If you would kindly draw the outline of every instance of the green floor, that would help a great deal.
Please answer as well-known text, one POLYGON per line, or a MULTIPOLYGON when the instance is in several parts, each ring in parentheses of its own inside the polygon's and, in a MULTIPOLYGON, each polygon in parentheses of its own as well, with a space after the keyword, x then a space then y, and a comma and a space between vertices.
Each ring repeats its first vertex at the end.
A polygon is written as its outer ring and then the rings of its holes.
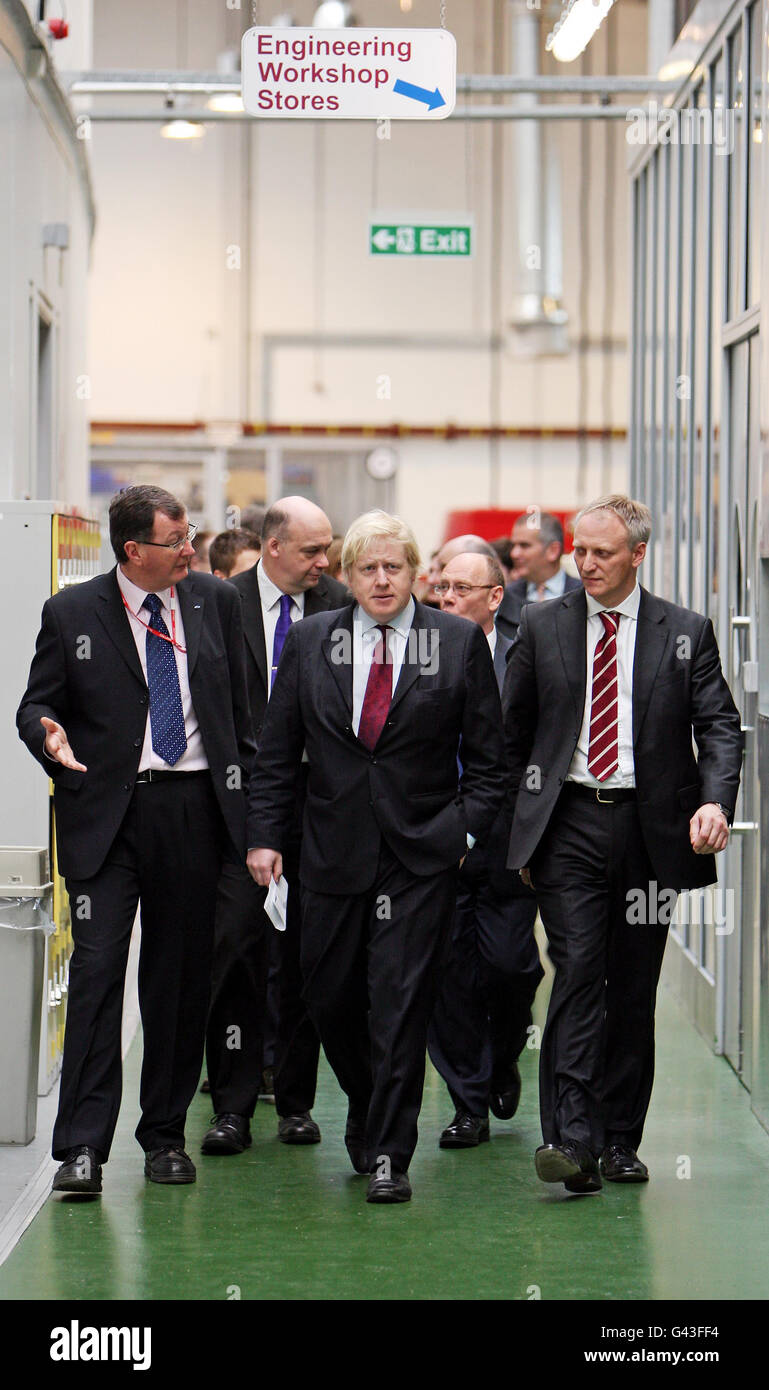
POLYGON ((524 1054, 524 1094, 519 1114, 508 1124, 492 1121, 492 1142, 475 1151, 441 1152, 436 1138, 451 1113, 443 1086, 429 1069, 420 1127, 421 1141, 411 1168, 414 1201, 398 1208, 365 1204, 366 1179, 352 1175, 342 1140, 345 1105, 331 1073, 323 1066, 315 1114, 324 1134, 320 1146, 293 1149, 276 1142, 274 1108, 258 1105, 252 1148, 240 1157, 202 1158, 197 1150, 211 1113, 208 1097, 197 1096, 188 1121, 188 1148, 198 1165, 197 1185, 171 1189, 148 1183, 134 1138, 140 1041, 135 1042, 127 1062, 124 1106, 101 1200, 50 1198, 0 1271, 0 1299, 513 1299, 766 1299, 769 1292, 769 1138, 750 1114, 748 1098, 725 1061, 715 1059, 666 994, 659 1005, 657 1083, 642 1152, 653 1174, 648 1187, 607 1186, 598 1197, 572 1198, 537 1181, 531 1159, 539 1138, 535 1084, 537 1052, 524 1054))

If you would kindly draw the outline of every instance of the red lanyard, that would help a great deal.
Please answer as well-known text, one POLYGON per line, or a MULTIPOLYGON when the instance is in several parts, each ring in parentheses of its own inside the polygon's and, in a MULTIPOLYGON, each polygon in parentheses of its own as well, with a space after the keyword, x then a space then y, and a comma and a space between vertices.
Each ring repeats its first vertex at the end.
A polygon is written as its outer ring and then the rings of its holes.
POLYGON ((149 632, 165 641, 170 642, 181 654, 186 654, 187 649, 176 642, 175 601, 174 590, 173 586, 170 591, 171 604, 172 636, 158 631, 142 620, 135 612, 134 614, 121 588, 121 596, 126 610, 149 632))

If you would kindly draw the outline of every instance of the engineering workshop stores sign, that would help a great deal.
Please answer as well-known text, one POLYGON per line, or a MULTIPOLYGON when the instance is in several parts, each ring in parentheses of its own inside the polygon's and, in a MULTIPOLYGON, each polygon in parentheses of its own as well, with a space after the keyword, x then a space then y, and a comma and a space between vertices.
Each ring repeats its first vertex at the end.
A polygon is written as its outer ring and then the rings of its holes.
POLYGON ((416 120, 440 120, 452 114, 456 97, 456 43, 453 35, 444 29, 356 29, 273 28, 258 26, 247 30, 242 39, 242 96, 246 112, 256 117, 274 117, 416 120))

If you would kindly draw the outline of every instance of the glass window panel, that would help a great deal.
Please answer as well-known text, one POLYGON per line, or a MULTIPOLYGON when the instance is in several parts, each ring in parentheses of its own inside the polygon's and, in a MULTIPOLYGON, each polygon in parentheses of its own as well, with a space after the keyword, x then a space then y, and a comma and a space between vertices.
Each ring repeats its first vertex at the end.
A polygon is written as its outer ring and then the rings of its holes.
POLYGON ((755 3, 750 10, 750 62, 751 76, 750 81, 751 101, 748 201, 748 307, 757 304, 760 298, 761 193, 760 172, 760 158, 762 141, 769 135, 762 125, 762 61, 761 26, 762 8, 761 3, 755 3))
POLYGON ((671 338, 675 329, 675 310, 671 303, 674 262, 670 252, 675 242, 677 222, 677 207, 673 191, 675 184, 671 176, 678 147, 666 144, 658 151, 657 246, 658 265, 657 280, 657 329, 655 431, 656 453, 655 510, 658 537, 662 543, 658 552, 655 586, 660 593, 670 596, 670 550, 662 539, 669 534, 670 520, 671 431, 673 414, 671 407, 671 376, 674 348, 671 338))
MULTIPOLYGON (((721 339, 724 317, 724 224, 726 200, 727 166, 730 161, 714 145, 712 167, 713 171, 712 222, 713 233, 711 331, 710 335, 711 377, 710 403, 711 411, 711 439, 709 528, 710 563, 708 567, 711 597, 707 611, 709 616, 715 617, 715 597, 718 591, 718 493, 721 420, 722 353, 721 339)), ((714 131, 718 129, 717 121, 724 121, 725 75, 725 61, 722 53, 714 67, 714 131)))
MULTIPOLYGON (((707 558, 704 552, 707 536, 707 520, 704 505, 708 385, 708 356, 710 348, 710 335, 708 317, 708 280, 709 170, 712 158, 712 145, 701 141, 693 147, 696 164, 696 212, 692 246, 692 277, 695 314, 695 334, 693 350, 693 411, 694 427, 690 443, 693 473, 692 502, 689 527, 692 551, 692 587, 689 603, 698 612, 706 612, 705 578, 707 571, 707 558)), ((705 110, 708 102, 707 84, 702 84, 697 93, 697 106, 705 110)))
MULTIPOLYGON (((730 136, 733 129, 733 150, 727 160, 729 171, 729 263, 728 308, 730 318, 737 316, 745 309, 743 285, 743 184, 744 174, 743 155, 745 143, 746 103, 746 80, 743 57, 742 29, 741 21, 733 33, 730 43, 731 61, 731 113, 727 111, 726 134, 730 136)), ((719 158, 723 159, 725 155, 719 153, 719 158)))
POLYGON ((680 148, 680 205, 681 213, 680 238, 679 283, 677 287, 678 335, 678 359, 675 376, 675 423, 678 446, 678 482, 673 530, 677 566, 676 601, 685 605, 689 602, 688 582, 690 533, 689 498, 689 460, 690 456, 689 413, 692 388, 690 350, 690 327, 693 286, 692 203, 693 173, 696 145, 682 144, 680 148))

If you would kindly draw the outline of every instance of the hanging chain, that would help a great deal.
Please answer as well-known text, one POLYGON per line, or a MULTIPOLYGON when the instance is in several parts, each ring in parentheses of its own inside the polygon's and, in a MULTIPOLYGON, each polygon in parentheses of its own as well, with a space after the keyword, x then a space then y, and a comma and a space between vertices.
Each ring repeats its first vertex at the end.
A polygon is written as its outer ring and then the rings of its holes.
POLYGON ((252 0, 252 26, 255 27, 259 26, 260 20, 261 0, 252 0))
POLYGON ((442 29, 446 29, 446 0, 440 0, 440 25, 442 29))

